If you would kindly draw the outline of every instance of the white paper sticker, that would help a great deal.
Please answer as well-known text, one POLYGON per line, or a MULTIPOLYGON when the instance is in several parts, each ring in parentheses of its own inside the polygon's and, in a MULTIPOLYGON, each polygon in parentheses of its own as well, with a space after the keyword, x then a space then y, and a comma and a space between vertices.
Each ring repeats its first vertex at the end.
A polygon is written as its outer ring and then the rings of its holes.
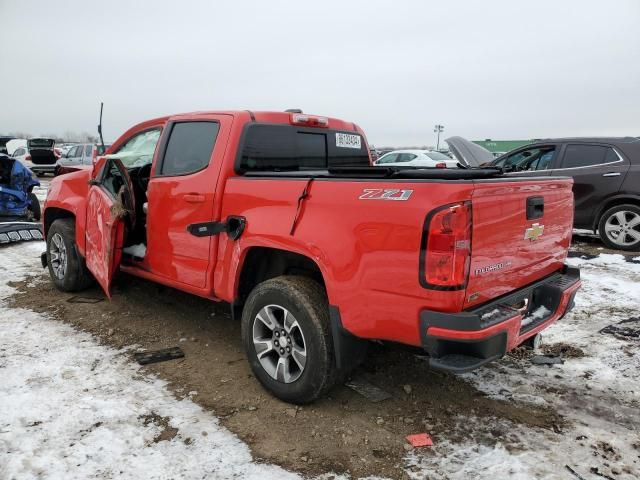
POLYGON ((336 147, 346 148, 361 149, 361 137, 358 135, 349 134, 341 133, 336 133, 336 147))

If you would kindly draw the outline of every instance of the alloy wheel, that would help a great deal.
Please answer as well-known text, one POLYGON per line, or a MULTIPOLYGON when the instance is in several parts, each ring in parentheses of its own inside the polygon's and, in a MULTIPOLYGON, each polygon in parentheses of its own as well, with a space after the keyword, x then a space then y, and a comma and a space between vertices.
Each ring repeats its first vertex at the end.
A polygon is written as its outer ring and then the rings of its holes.
POLYGON ((54 274, 58 279, 63 280, 66 274, 68 261, 67 251, 66 246, 62 237, 59 233, 55 233, 52 237, 49 245, 50 263, 54 274))
POLYGON ((304 335, 298 322, 291 312, 279 305, 267 305, 258 312, 253 321, 252 332, 253 342, 258 360, 265 371, 274 379, 280 382, 287 383, 295 382, 304 373, 307 357, 307 353, 304 335))
POLYGON ((614 244, 625 247, 632 245, 636 243, 640 242, 640 215, 632 211, 625 210, 621 210, 610 216, 605 223, 605 232, 607 236, 614 244))

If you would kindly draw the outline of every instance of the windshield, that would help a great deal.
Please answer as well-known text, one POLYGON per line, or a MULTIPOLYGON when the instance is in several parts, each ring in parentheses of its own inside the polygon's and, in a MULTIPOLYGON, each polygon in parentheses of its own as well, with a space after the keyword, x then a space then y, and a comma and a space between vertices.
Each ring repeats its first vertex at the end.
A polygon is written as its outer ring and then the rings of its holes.
POLYGON ((105 156, 108 158, 115 158, 120 159, 123 165, 128 168, 133 168, 143 166, 152 162, 154 151, 160 135, 160 129, 154 129, 140 133, 129 140, 115 153, 105 156))
POLYGON ((425 152, 425 155, 432 159, 432 160, 443 161, 452 160, 451 158, 444 154, 439 152, 431 151, 427 151, 429 152, 425 152))

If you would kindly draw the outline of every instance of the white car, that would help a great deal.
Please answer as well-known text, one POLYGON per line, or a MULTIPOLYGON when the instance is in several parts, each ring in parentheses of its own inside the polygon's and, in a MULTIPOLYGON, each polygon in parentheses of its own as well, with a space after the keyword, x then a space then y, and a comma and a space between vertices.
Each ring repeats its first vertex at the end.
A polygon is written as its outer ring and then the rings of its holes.
POLYGON ((395 150, 382 156, 377 160, 372 163, 376 166, 398 166, 444 168, 458 168, 458 161, 453 159, 442 153, 432 150, 395 150))
POLYGON ((54 174, 56 163, 60 155, 59 151, 55 146, 55 140, 46 138, 32 138, 27 141, 27 146, 15 149, 12 155, 15 158, 26 167, 30 169, 34 174, 39 175, 47 173, 54 174))
POLYGON ((21 146, 17 148, 16 148, 11 155, 12 157, 17 159, 18 160, 24 165, 27 160, 30 160, 30 157, 29 152, 26 146, 21 146), (29 159, 27 159, 27 156, 29 156, 29 159))

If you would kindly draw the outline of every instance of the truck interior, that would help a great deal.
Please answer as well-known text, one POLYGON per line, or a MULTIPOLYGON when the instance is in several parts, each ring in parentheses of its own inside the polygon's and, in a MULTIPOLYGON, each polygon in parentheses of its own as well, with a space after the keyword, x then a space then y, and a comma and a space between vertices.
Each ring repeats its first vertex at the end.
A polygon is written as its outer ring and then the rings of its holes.
POLYGON ((136 260, 144 258, 146 250, 147 195, 146 194, 150 176, 153 156, 161 131, 158 127, 136 135, 119 148, 117 152, 106 156, 107 162, 103 171, 98 178, 116 201, 117 204, 128 212, 126 219, 126 230, 123 253, 126 259, 136 260))

